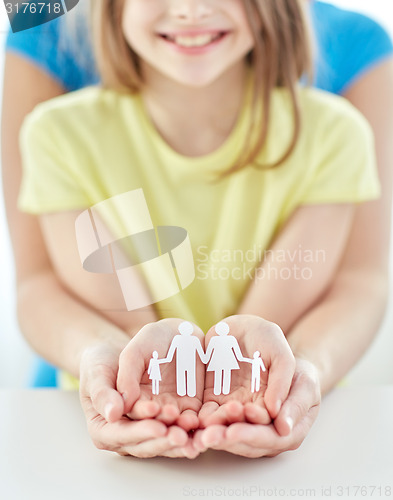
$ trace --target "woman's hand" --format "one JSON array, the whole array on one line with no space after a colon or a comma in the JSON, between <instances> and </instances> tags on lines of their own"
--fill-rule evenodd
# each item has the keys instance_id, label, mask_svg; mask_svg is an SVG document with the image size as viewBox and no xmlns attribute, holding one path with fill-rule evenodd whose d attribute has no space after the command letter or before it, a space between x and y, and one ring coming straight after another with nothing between
<instances>
[{"instance_id":1,"label":"woman's hand","mask_svg":"<svg viewBox=\"0 0 393 500\"><path fill-rule=\"evenodd\" d=\"M179 447L185 447L188 437L184 430L173 427L168 429L167 425L156 419L147 419L153 417L158 413L156 408L145 408L146 421L133 421L124 415L125 411L124 401L120 393L116 390L116 381L119 363L119 357L121 350L110 345L102 343L85 350L81 360L80 369L80 398L87 422L88 431L95 445L100 449L117 452L121 455L131 455L142 458L158 456L166 456L170 457L183 456L179 451Z\"/></svg>"},{"instance_id":2,"label":"woman's hand","mask_svg":"<svg viewBox=\"0 0 393 500\"><path fill-rule=\"evenodd\" d=\"M234 423L228 426L222 425L213 425L203 430L197 431L194 438L196 448L201 452L209 448L227 451L231 453L251 458L266 456L274 456L285 451L297 449L306 437L318 414L321 398L320 386L317 369L312 363L302 359L297 359L295 373L288 397L283 403L280 410L273 423L268 425L252 424L244 422Z\"/></svg>"},{"instance_id":3,"label":"woman's hand","mask_svg":"<svg viewBox=\"0 0 393 500\"><path fill-rule=\"evenodd\" d=\"M164 319L147 325L142 328L121 353L117 381L117 388L124 398L124 413L133 420L141 420L154 418L157 423L163 424L169 428L168 432L176 435L180 444L176 450L172 449L172 456L185 456L189 458L194 458L200 453L194 449L192 438L188 436L188 432L197 429L199 425L198 413L202 405L202 401L205 376L205 367L196 353L196 397L178 396L176 382L176 363L174 358L170 363L160 363L161 378L159 390L159 395L152 395L152 383L147 372L153 351L157 351L159 360L165 359L174 336L179 335L178 328L182 319ZM204 343L204 333L195 325L193 335L199 339L203 349Z\"/></svg>"},{"instance_id":4,"label":"woman's hand","mask_svg":"<svg viewBox=\"0 0 393 500\"><path fill-rule=\"evenodd\" d=\"M233 335L238 342L244 358L252 358L255 351L260 351L263 361L268 372L261 373L261 388L257 393L251 393L251 382L252 368L250 362L243 362L239 359L240 370L233 370L231 374L231 385L230 394L215 396L213 389L213 372L207 372L203 404L199 416L202 427L208 427L216 424L227 425L237 422L247 422L255 424L268 424L278 415L282 404L287 398L295 370L295 359L282 331L277 325L252 315L235 315L224 320L230 327L229 335ZM213 326L206 336L206 346L215 332ZM206 432L203 436L209 436Z\"/></svg>"}]
</instances>

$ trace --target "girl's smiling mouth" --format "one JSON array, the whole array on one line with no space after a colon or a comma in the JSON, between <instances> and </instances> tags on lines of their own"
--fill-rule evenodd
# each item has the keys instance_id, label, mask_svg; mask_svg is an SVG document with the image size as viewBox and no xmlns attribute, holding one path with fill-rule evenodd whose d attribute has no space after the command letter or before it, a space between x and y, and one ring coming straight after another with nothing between
<instances>
[{"instance_id":1,"label":"girl's smiling mouth","mask_svg":"<svg viewBox=\"0 0 393 500\"><path fill-rule=\"evenodd\" d=\"M230 31L222 31L214 30L204 31L198 30L200 31L184 31L176 33L159 33L158 36L167 43L176 48L182 52L191 53L200 53L215 46L225 39L229 35Z\"/></svg>"}]
</instances>

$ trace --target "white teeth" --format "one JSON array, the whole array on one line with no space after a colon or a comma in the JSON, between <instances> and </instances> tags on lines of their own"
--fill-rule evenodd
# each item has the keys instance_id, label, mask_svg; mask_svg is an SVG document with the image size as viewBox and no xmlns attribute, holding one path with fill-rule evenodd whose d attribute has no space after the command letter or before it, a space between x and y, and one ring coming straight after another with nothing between
<instances>
[{"instance_id":1,"label":"white teeth","mask_svg":"<svg viewBox=\"0 0 393 500\"><path fill-rule=\"evenodd\" d=\"M184 36L168 37L178 45L185 47L201 47L209 44L219 38L219 34L214 35L212 34L201 34L203 35L191 36Z\"/></svg>"}]
</instances>

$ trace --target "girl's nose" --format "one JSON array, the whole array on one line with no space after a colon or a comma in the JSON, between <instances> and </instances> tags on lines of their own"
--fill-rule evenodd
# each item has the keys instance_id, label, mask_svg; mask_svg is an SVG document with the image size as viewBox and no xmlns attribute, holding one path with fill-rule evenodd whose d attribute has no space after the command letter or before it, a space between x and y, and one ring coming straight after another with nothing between
<instances>
[{"instance_id":1,"label":"girl's nose","mask_svg":"<svg viewBox=\"0 0 393 500\"><path fill-rule=\"evenodd\" d=\"M182 21L191 22L195 23L210 17L213 11L212 0L172 0L171 5L171 12L172 16Z\"/></svg>"}]
</instances>

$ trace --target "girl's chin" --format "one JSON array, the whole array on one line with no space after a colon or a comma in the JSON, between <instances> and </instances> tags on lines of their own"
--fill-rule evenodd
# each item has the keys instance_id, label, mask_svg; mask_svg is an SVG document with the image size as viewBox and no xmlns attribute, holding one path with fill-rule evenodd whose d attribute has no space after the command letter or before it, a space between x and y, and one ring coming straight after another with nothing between
<instances>
[{"instance_id":1,"label":"girl's chin","mask_svg":"<svg viewBox=\"0 0 393 500\"><path fill-rule=\"evenodd\" d=\"M183 74L171 75L171 79L178 84L183 86L197 89L200 88L200 89L209 87L219 79L220 75L214 74L205 74L200 72L198 73L191 73Z\"/></svg>"}]
</instances>

